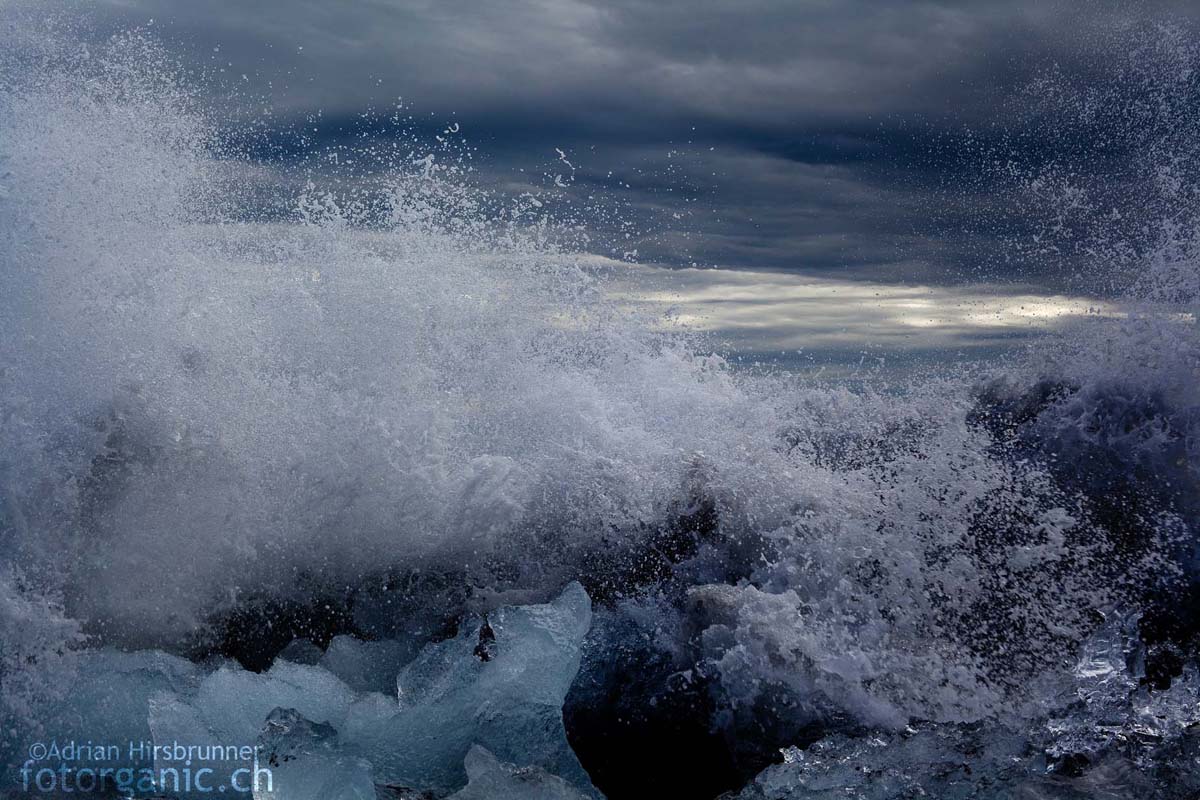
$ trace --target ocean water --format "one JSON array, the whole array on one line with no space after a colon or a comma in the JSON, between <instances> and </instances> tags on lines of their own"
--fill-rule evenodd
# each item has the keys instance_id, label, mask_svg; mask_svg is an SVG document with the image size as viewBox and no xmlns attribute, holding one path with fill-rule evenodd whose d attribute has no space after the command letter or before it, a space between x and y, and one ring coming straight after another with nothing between
<instances>
[{"instance_id":1,"label":"ocean water","mask_svg":"<svg viewBox=\"0 0 1200 800\"><path fill-rule=\"evenodd\" d=\"M589 221L474 185L462 159L447 150L400 148L370 180L317 176L276 182L230 142L221 112L150 34L130 31L89 49L65 31L14 22L6 33L0 115L0 735L11 796L50 795L21 777L32 744L55 739L102 742L179 729L196 739L242 728L209 712L242 696L327 698L329 703L250 721L305 738L306 765L291 797L389 795L387 728L363 704L452 715L457 691L479 703L493 647L533 647L567 693L547 692L532 667L510 674L488 719L488 741L501 742L512 718L511 753L437 752L404 768L408 789L479 796L543 796L812 798L1193 797L1200 795L1200 551L1197 534L1200 348L1191 106L1193 54L1182 40L1163 40L1138 68L1147 97L1125 131L1135 144L1151 246L1133 247L1089 211L1090 265L1119 311L1066 323L1004 361L930 370L903 385L815 380L802 372L734 369L703 334L612 298L609 267L581 247L576 231ZM560 708L568 750L528 733L528 704ZM1057 172L1019 177L1034 202L1057 203L1069 181ZM592 609L556 623L548 605L578 583ZM465 637L479 645L432 676L403 680ZM280 211L267 219L246 212L267 190ZM208 722L164 728L164 708ZM1042 93L1067 106L1070 86Z\"/></svg>"}]
</instances>

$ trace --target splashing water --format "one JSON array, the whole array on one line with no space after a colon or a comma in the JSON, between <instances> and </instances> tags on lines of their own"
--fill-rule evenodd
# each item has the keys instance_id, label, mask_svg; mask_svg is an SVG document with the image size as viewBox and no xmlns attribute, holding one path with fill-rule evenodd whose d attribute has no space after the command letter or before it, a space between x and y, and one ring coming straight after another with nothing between
<instances>
[{"instance_id":1,"label":"splashing water","mask_svg":"<svg viewBox=\"0 0 1200 800\"><path fill-rule=\"evenodd\" d=\"M1148 253L1132 313L1118 320L1091 320L982 381L956 373L899 391L853 390L735 372L687 332L671 332L605 298L606 262L571 245L573 228L536 204L472 187L453 161L404 155L363 194L324 188L317 176L289 195L286 221L245 222L236 200L256 193L254 168L224 146L214 118L152 38L130 32L93 52L32 37L10 49L0 110L0 433L0 620L5 727L19 750L80 655L107 648L235 658L254 670L265 668L294 637L326 648L335 635L428 643L468 616L550 599L578 579L597 605L579 676L566 702L567 734L598 789L614 797L638 795L614 771L643 758L663 772L683 769L687 747L716 747L711 766L690 766L699 792L738 788L785 748L826 738L746 789L798 798L831 757L873 764L881 747L903 759L990 759L1011 740L998 738L978 756L944 755L929 743L999 726L1037 743L1054 787L1093 779L1111 749L1071 747L1076 730L1115 715L1129 727L1149 704L1177 708L1153 691L1183 693L1195 674L1195 619L1179 608L1197 597L1195 219L1176 212ZM1141 608L1139 670L1111 703L1071 703L1096 673L1078 666L1118 608ZM1133 764L1152 780L1190 744L1182 722L1154 733L1166 744ZM634 754L671 717L673 740ZM1191 188L1179 180L1170 196L1177 209ZM927 771L909 762L908 789Z\"/></svg>"}]
</instances>

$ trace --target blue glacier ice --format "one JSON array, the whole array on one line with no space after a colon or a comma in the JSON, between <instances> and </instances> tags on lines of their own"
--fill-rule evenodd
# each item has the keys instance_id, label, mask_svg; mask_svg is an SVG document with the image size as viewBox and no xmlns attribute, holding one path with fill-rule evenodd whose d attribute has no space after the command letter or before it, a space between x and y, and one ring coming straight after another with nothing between
<instances>
[{"instance_id":1,"label":"blue glacier ice","mask_svg":"<svg viewBox=\"0 0 1200 800\"><path fill-rule=\"evenodd\" d=\"M355 693L330 672L318 666L294 664L279 660L266 673L256 674L232 665L223 665L204 678L192 696L185 698L164 693L156 696L151 704L150 723L156 740L250 744L255 741L271 712L278 708L294 709L314 722L340 726L356 697Z\"/></svg>"},{"instance_id":2,"label":"blue glacier ice","mask_svg":"<svg viewBox=\"0 0 1200 800\"><path fill-rule=\"evenodd\" d=\"M198 685L204 672L200 667L184 659L158 651L130 653L104 649L79 652L73 666L73 676L66 695L35 709L40 728L23 738L0 734L5 765L11 770L20 766L32 744L39 741L64 747L70 742L117 746L119 758L96 763L106 766L139 768L151 766L150 754L128 744L152 740L148 711L154 697L162 693L188 693ZM75 767L91 766L92 758L63 759ZM59 763L50 758L39 765L57 768ZM17 784L6 779L6 788Z\"/></svg>"},{"instance_id":3,"label":"blue glacier ice","mask_svg":"<svg viewBox=\"0 0 1200 800\"><path fill-rule=\"evenodd\" d=\"M369 763L359 758L345 754L338 745L336 730L330 725L312 722L294 710L279 708L270 713L257 743L260 762L270 771L263 774L254 789L254 800L376 800L376 789Z\"/></svg>"},{"instance_id":4,"label":"blue glacier ice","mask_svg":"<svg viewBox=\"0 0 1200 800\"><path fill-rule=\"evenodd\" d=\"M591 624L591 605L586 591L574 582L551 604L503 607L469 625L463 625L456 637L427 646L397 677L397 704L383 704L379 695L369 695L350 709L343 737L371 761L381 782L446 790L460 789L468 780L464 762L473 745L481 745L502 760L548 771L594 797L597 793L567 741L562 719L562 703L579 667L583 640Z\"/></svg>"},{"instance_id":5,"label":"blue glacier ice","mask_svg":"<svg viewBox=\"0 0 1200 800\"><path fill-rule=\"evenodd\" d=\"M220 754L203 764L223 774L268 767L273 781L254 796L274 800L346 800L374 796L374 785L446 794L463 789L479 794L482 786L535 784L545 797L600 797L567 742L562 716L563 701L579 667L583 640L591 624L591 602L583 588L574 582L549 604L503 607L462 624L456 637L427 645L411 659L413 646L403 641L366 643L336 639L317 665L277 659L266 673L250 672L228 662L209 669L157 652L121 653L102 651L87 653L74 698L46 718L57 730L108 741L146 740L158 745L182 744L199 747L259 745L256 753ZM160 753L150 765L157 771L181 766L171 756ZM390 685L388 693L370 689Z\"/></svg>"},{"instance_id":6,"label":"blue glacier ice","mask_svg":"<svg viewBox=\"0 0 1200 800\"><path fill-rule=\"evenodd\" d=\"M422 643L413 639L390 639L375 641L364 641L351 636L341 635L334 638L317 663L335 675L354 690L360 692L375 691L389 694L395 692L396 676L402 667L415 657Z\"/></svg>"},{"instance_id":7,"label":"blue glacier ice","mask_svg":"<svg viewBox=\"0 0 1200 800\"><path fill-rule=\"evenodd\" d=\"M519 767L502 762L484 748L476 744L467 754L464 765L469 778L468 785L451 796L449 800L586 800L587 796L563 780L536 767Z\"/></svg>"}]
</instances>

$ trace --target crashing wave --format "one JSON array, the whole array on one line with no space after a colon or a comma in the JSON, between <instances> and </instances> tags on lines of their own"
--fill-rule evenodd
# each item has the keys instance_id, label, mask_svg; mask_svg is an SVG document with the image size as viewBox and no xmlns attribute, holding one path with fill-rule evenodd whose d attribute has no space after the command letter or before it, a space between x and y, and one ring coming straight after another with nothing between
<instances>
[{"instance_id":1,"label":"crashing wave","mask_svg":"<svg viewBox=\"0 0 1200 800\"><path fill-rule=\"evenodd\" d=\"M134 32L86 54L69 45L11 48L0 110L0 326L17 334L0 338L0 613L4 759L14 786L35 729L63 738L258 742L274 758L288 798L384 796L710 796L740 789L744 797L1018 796L1103 796L1113 785L1142 796L1183 797L1195 789L1198 554L1196 535L1196 329L1186 311L1158 306L1072 331L982 385L958 373L899 391L831 387L793 376L738 373L688 333L670 332L605 297L605 263L569 246L575 219L468 185L453 161L403 156L354 190L322 189L319 175L276 188L286 221L247 221L237 203L263 190L157 44ZM1190 267L1174 261L1167 273L1177 303ZM1113 628L1117 608L1139 609L1134 626ZM80 689L59 693L72 670Z\"/></svg>"}]
</instances>

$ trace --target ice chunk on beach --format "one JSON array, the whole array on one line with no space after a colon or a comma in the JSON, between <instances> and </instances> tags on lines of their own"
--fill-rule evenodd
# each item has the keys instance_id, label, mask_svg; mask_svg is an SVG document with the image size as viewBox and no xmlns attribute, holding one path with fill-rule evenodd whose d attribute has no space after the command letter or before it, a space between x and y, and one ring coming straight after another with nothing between
<instances>
[{"instance_id":1,"label":"ice chunk on beach","mask_svg":"<svg viewBox=\"0 0 1200 800\"><path fill-rule=\"evenodd\" d=\"M469 778L463 762L474 744L481 745L501 760L541 769L558 776L590 796L598 796L567 741L562 720L562 703L580 665L582 643L591 623L591 603L581 585L572 582L556 600L544 605L505 607L460 628L458 637L429 645L400 673L397 683L398 707L384 708L379 695L367 695L347 716L344 738L374 765L376 778L381 783L422 787L445 792L462 788Z\"/></svg>"},{"instance_id":2,"label":"ice chunk on beach","mask_svg":"<svg viewBox=\"0 0 1200 800\"><path fill-rule=\"evenodd\" d=\"M1200 673L1194 663L1186 664L1167 689L1153 691L1143 682L1145 649L1137 634L1138 615L1113 615L1085 642L1067 684L1069 688L1056 698L1060 705L1044 725L1045 752L1056 765L1100 762L1115 756L1131 758L1139 767L1150 767L1184 740L1200 731Z\"/></svg>"},{"instance_id":3,"label":"ice chunk on beach","mask_svg":"<svg viewBox=\"0 0 1200 800\"><path fill-rule=\"evenodd\" d=\"M419 651L421 642L415 640L391 639L376 641L364 641L351 636L342 635L334 638L320 660L319 665L334 674L351 688L359 692L373 691L388 694L395 694L397 676L403 666L411 661Z\"/></svg>"},{"instance_id":4,"label":"ice chunk on beach","mask_svg":"<svg viewBox=\"0 0 1200 800\"><path fill-rule=\"evenodd\" d=\"M254 745L275 709L290 709L311 721L336 727L341 724L357 695L328 671L320 667L279 661L266 673L256 674L231 665L222 666L204 678L190 697L163 691L153 697L149 709L150 727L155 744L179 742L201 747L239 748ZM205 764L228 774L237 769L254 769L254 762L239 755L231 757L213 757L214 764ZM171 766L170 760L155 764L156 769Z\"/></svg>"},{"instance_id":5,"label":"ice chunk on beach","mask_svg":"<svg viewBox=\"0 0 1200 800\"><path fill-rule=\"evenodd\" d=\"M37 707L37 728L20 735L16 729L0 732L0 776L8 786L21 785L17 771L30 757L29 747L38 739L63 749L72 743L96 745L81 749L78 756L65 759L50 758L40 763L54 768L65 762L76 768L100 767L142 769L152 766L152 752L137 745L151 739L148 712L153 696L161 692L188 692L198 684L203 671L189 661L158 651L148 651L129 653L106 649L79 652L76 656L74 678L64 696Z\"/></svg>"},{"instance_id":6,"label":"ice chunk on beach","mask_svg":"<svg viewBox=\"0 0 1200 800\"><path fill-rule=\"evenodd\" d=\"M198 709L213 731L231 740L251 742L255 740L270 712L276 708L292 708L311 720L337 726L344 718L356 694L329 671L317 666L278 662L265 673L257 674L234 667L222 667L210 675L201 683L193 704Z\"/></svg>"},{"instance_id":7,"label":"ice chunk on beach","mask_svg":"<svg viewBox=\"0 0 1200 800\"><path fill-rule=\"evenodd\" d=\"M376 800L376 789L369 764L364 760L347 755L338 748L335 728L327 724L313 722L294 710L280 708L270 713L257 743L260 766L265 768L257 777L253 795L254 800Z\"/></svg>"},{"instance_id":8,"label":"ice chunk on beach","mask_svg":"<svg viewBox=\"0 0 1200 800\"><path fill-rule=\"evenodd\" d=\"M74 685L65 698L41 712L39 722L47 737L62 742L74 741L119 745L120 759L114 766L144 766L150 761L139 757L136 750L130 755L129 742L139 742L150 739L151 732L148 722L148 711L152 697L159 692L187 692L200 681L201 670L189 661L158 651L148 651L129 653L105 649L79 653Z\"/></svg>"},{"instance_id":9,"label":"ice chunk on beach","mask_svg":"<svg viewBox=\"0 0 1200 800\"><path fill-rule=\"evenodd\" d=\"M178 744L205 751L204 765L217 774L268 766L274 785L259 788L254 797L286 800L373 798L375 785L431 791L440 797L467 787L475 796L494 787L525 787L537 797L599 797L567 742L562 716L562 704L580 665L582 643L591 623L591 602L580 584L571 584L555 601L542 605L504 607L462 625L458 637L428 645L406 665L412 647L402 642L335 641L316 666L277 660L268 672L257 674L227 662L205 675L200 667L161 653L90 653L85 656L86 669L72 701L47 718L57 731L78 732L77 738ZM175 758L155 753L154 771L180 766ZM395 673L388 693L365 691ZM243 748L259 744L257 760Z\"/></svg>"},{"instance_id":10,"label":"ice chunk on beach","mask_svg":"<svg viewBox=\"0 0 1200 800\"><path fill-rule=\"evenodd\" d=\"M468 785L450 797L449 800L586 800L587 796L581 793L565 781L536 767L519 767L502 762L484 748L476 745L468 752L464 764L469 780Z\"/></svg>"},{"instance_id":11,"label":"ice chunk on beach","mask_svg":"<svg viewBox=\"0 0 1200 800\"><path fill-rule=\"evenodd\" d=\"M979 730L952 725L897 733L886 733L857 738L834 734L803 750L793 747L783 751L784 762L767 768L736 796L738 800L818 800L906 800L917 797L973 799L980 785L1005 788L996 797L1015 797L1038 781L1038 775L1030 775L1024 762L1025 740L1000 728Z\"/></svg>"},{"instance_id":12,"label":"ice chunk on beach","mask_svg":"<svg viewBox=\"0 0 1200 800\"><path fill-rule=\"evenodd\" d=\"M335 641L316 666L278 660L267 673L257 674L226 664L197 682L191 692L158 691L149 704L150 728L155 741L227 746L261 742L270 747L279 783L267 797L353 797L370 779L382 785L412 787L446 793L461 789L469 780L464 761L474 744L482 745L505 761L554 775L590 796L598 796L567 742L562 720L562 703L579 666L582 642L591 624L591 602L582 587L574 583L549 604L502 608L461 628L458 637L426 646L405 668L411 650L406 643ZM397 674L388 679L390 693L364 691ZM254 765L240 762L223 764L226 770Z\"/></svg>"},{"instance_id":13,"label":"ice chunk on beach","mask_svg":"<svg viewBox=\"0 0 1200 800\"><path fill-rule=\"evenodd\" d=\"M354 693L333 675L320 667L278 661L267 673L257 674L226 664L204 678L191 700L183 704L190 708L195 722L213 734L228 741L253 742L258 735L269 713L277 707L295 708L309 718L322 722L341 721L354 698ZM151 718L157 738L170 733L161 727L168 721L154 713ZM162 708L161 704L155 703L155 709Z\"/></svg>"},{"instance_id":14,"label":"ice chunk on beach","mask_svg":"<svg viewBox=\"0 0 1200 800\"><path fill-rule=\"evenodd\" d=\"M737 795L738 800L829 800L850 797L860 800L906 800L913 797L975 798L984 786L988 797L1072 798L1192 797L1200 787L1200 670L1189 662L1166 690L1153 690L1141 682L1143 647L1137 636L1137 616L1113 614L1082 644L1075 666L1051 682L1044 702L1047 715L1029 719L1013 728L999 720L985 726L923 723L898 732L885 732L853 737L834 733L804 749L790 748L784 751L784 763L767 768ZM1175 793L1158 793L1155 788L1168 786Z\"/></svg>"}]
</instances>

